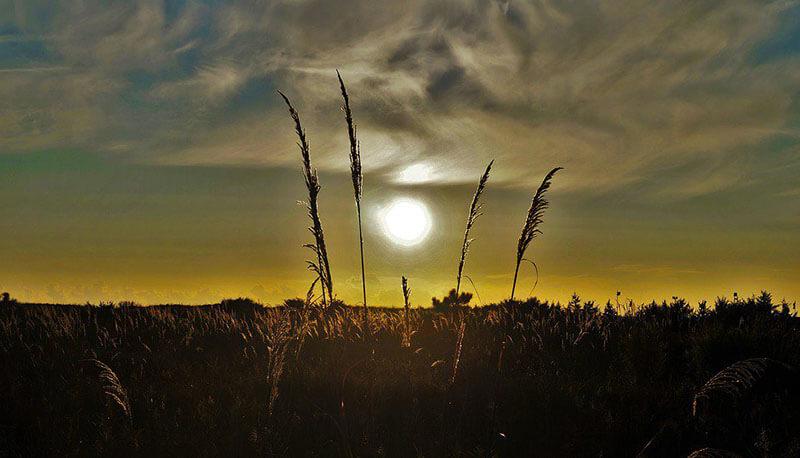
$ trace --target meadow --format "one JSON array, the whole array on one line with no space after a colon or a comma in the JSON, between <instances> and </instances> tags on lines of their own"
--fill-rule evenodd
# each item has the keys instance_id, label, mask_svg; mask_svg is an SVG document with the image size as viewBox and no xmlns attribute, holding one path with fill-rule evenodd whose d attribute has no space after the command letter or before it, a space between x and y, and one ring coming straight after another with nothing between
<instances>
[{"instance_id":1,"label":"meadow","mask_svg":"<svg viewBox=\"0 0 800 458\"><path fill-rule=\"evenodd\" d=\"M800 415L796 367L800 364L800 323L793 304L777 303L767 295L692 306L679 298L664 304L609 303L603 306L575 298L563 306L531 299L473 308L453 305L430 308L371 308L366 323L361 309L336 302L321 308L296 299L276 307L263 307L243 298L206 306L62 305L0 303L0 456L637 456L797 456L800 451Z\"/></svg>"}]
</instances>

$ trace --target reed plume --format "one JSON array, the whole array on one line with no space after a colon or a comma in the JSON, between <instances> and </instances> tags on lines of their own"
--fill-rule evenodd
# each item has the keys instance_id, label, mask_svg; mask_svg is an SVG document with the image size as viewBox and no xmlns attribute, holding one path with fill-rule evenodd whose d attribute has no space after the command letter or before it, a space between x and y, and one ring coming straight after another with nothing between
<instances>
[{"instance_id":1,"label":"reed plume","mask_svg":"<svg viewBox=\"0 0 800 458\"><path fill-rule=\"evenodd\" d=\"M288 106L289 113L295 123L295 130L299 140L297 144L301 154L304 180L308 191L308 199L305 203L308 215L313 225L308 228L314 237L314 244L304 244L304 247L311 249L317 257L316 261L307 261L309 269L316 273L321 287L323 305L325 301L326 289L329 303L333 301L333 286L324 235L319 213L318 198L321 187L317 171L312 165L310 155L310 147L298 113L295 109L286 95L279 91L278 92Z\"/></svg>"},{"instance_id":2,"label":"reed plume","mask_svg":"<svg viewBox=\"0 0 800 458\"><path fill-rule=\"evenodd\" d=\"M288 316L282 320L274 324L267 338L267 354L268 358L267 371L267 382L269 386L269 393L267 405L267 418L272 418L279 393L279 385L284 369L286 358L292 338L291 331L291 325Z\"/></svg>"},{"instance_id":3,"label":"reed plume","mask_svg":"<svg viewBox=\"0 0 800 458\"><path fill-rule=\"evenodd\" d=\"M97 378L102 386L103 392L109 402L118 407L125 417L130 421L132 418L132 410L127 391L122 384L117 375L110 366L99 360L94 358L85 361L94 367L98 371Z\"/></svg>"},{"instance_id":4,"label":"reed plume","mask_svg":"<svg viewBox=\"0 0 800 458\"><path fill-rule=\"evenodd\" d=\"M696 391L692 403L692 416L697 417L708 417L728 413L731 407L753 395L754 390L766 388L761 383L765 380L769 380L777 386L779 380L791 380L793 385L798 377L796 368L770 358L761 357L742 360L729 365L718 372Z\"/></svg>"},{"instance_id":5,"label":"reed plume","mask_svg":"<svg viewBox=\"0 0 800 458\"><path fill-rule=\"evenodd\" d=\"M541 233L539 227L543 221L543 217L544 211L548 208L549 203L545 196L546 192L550 187L552 178L563 167L556 167L549 172L545 177L534 195L528 214L519 238L516 256L516 263L511 294L511 298L513 301L520 266L526 250L534 238Z\"/></svg>"},{"instance_id":6,"label":"reed plume","mask_svg":"<svg viewBox=\"0 0 800 458\"><path fill-rule=\"evenodd\" d=\"M363 192L363 177L362 172L360 143L357 139L357 133L356 126L353 120L350 105L349 96L342 78L337 69L337 74L344 103L343 108L347 127L350 146L350 162L351 174L354 191L358 223L361 266L364 316L365 325L368 325L368 312L366 296L365 273L361 208L361 200Z\"/></svg>"},{"instance_id":7,"label":"reed plume","mask_svg":"<svg viewBox=\"0 0 800 458\"><path fill-rule=\"evenodd\" d=\"M490 171L494 161L493 159L488 165L480 179L479 183L474 195L471 203L466 225L458 269L456 291L456 297L459 293L463 270L466 258L470 245L474 239L470 239L469 236L471 229L478 217L482 215L482 205L479 201L480 197L484 190L489 177Z\"/></svg>"}]
</instances>

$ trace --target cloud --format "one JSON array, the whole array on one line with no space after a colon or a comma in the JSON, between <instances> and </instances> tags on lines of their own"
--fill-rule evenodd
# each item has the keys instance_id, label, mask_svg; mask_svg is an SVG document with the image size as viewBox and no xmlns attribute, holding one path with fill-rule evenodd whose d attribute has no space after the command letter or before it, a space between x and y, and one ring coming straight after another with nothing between
<instances>
[{"instance_id":1,"label":"cloud","mask_svg":"<svg viewBox=\"0 0 800 458\"><path fill-rule=\"evenodd\" d=\"M309 133L315 158L322 169L346 171L346 147L334 71L339 67L348 82L362 138L366 171L381 171L389 181L402 181L408 165L419 164L440 181L457 183L471 180L491 157L499 160L493 179L497 184L531 187L554 164L568 168L561 185L579 192L609 190L662 178L666 169L687 186L651 192L654 198L686 198L746 184L747 169L732 169L730 160L746 149L762 155L792 154L770 142L777 136L798 137L796 91L800 78L800 61L795 52L771 45L768 59L762 49L797 15L797 3L744 1L675 3L632 0L595 2L450 0L377 2L365 0L237 1L209 5L149 0L135 3L89 1L74 9L42 1L16 2L14 14L0 28L8 32L0 38L0 93L6 105L0 115L0 150L15 152L71 147L124 156L126 160L167 164L283 165L296 163L290 123L274 92L279 87L293 97ZM19 40L28 43L25 53L8 51ZM688 187L698 175L709 179Z\"/></svg>"}]
</instances>

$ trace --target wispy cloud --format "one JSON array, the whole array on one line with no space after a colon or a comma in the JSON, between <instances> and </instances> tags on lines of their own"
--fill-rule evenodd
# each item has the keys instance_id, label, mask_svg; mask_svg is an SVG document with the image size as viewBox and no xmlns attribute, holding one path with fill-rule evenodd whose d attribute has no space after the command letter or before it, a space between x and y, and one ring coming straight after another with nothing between
<instances>
[{"instance_id":1,"label":"wispy cloud","mask_svg":"<svg viewBox=\"0 0 800 458\"><path fill-rule=\"evenodd\" d=\"M496 184L528 185L554 164L569 168L561 185L577 190L608 190L664 178L665 169L680 186L652 192L654 198L685 198L748 184L750 163L734 160L745 150L770 156L791 154L771 140L782 135L798 140L796 90L800 81L800 61L795 50L772 46L768 60L762 50L797 16L798 3L745 1L676 3L629 0L594 2L453 0L377 2L367 0L231 2L210 5L150 0L133 3L84 2L77 9L44 1L17 2L0 47L18 39L30 44L26 53L0 53L0 96L6 104L0 122L0 150L25 151L57 147L75 147L130 156L126 159L156 163L273 165L292 163L292 138L280 115L273 89L290 91L304 116L322 169L346 169L346 141L340 127L334 69L341 69L351 89L363 139L364 165L386 171L390 180L404 182L409 164L422 164L431 176L456 182L468 181L488 158L498 158Z\"/></svg>"}]
</instances>

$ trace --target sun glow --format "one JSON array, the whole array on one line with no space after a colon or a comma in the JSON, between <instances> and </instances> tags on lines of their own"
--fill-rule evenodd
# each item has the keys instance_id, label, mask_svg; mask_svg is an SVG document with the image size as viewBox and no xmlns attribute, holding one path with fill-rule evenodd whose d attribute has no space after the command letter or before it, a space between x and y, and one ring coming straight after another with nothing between
<instances>
[{"instance_id":1,"label":"sun glow","mask_svg":"<svg viewBox=\"0 0 800 458\"><path fill-rule=\"evenodd\" d=\"M427 207L421 202L413 199L405 198L401 198L393 201L381 212L380 218L384 233L390 240L397 244L405 246L411 246L419 244L426 238L430 231L431 227L431 219Z\"/></svg>"},{"instance_id":2,"label":"sun glow","mask_svg":"<svg viewBox=\"0 0 800 458\"><path fill-rule=\"evenodd\" d=\"M435 176L434 169L429 164L423 163L416 163L404 168L404 169L399 172L396 178L397 182L405 184L417 184L430 182L435 180Z\"/></svg>"}]
</instances>

